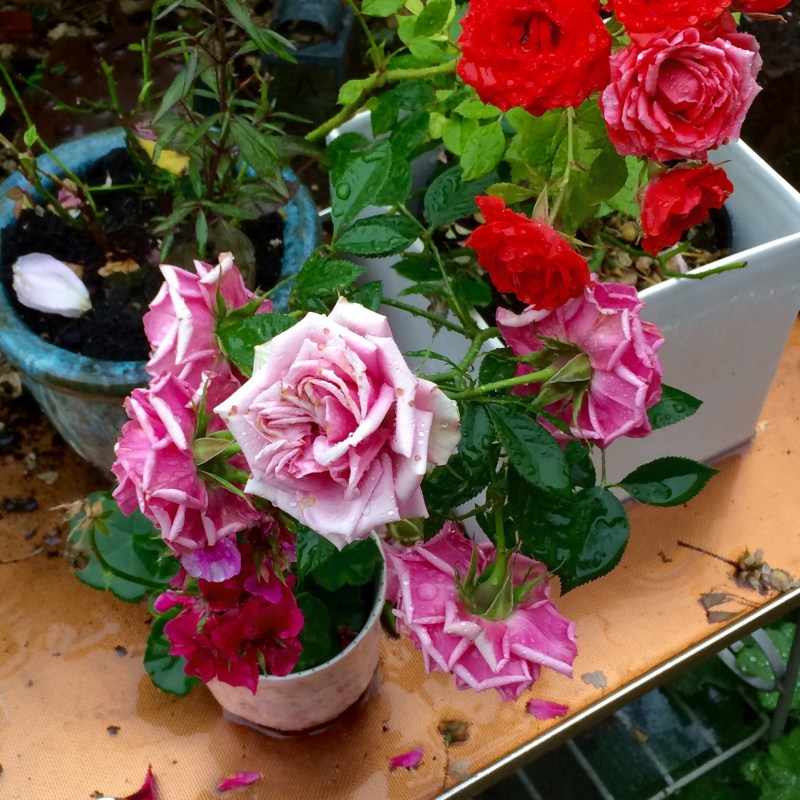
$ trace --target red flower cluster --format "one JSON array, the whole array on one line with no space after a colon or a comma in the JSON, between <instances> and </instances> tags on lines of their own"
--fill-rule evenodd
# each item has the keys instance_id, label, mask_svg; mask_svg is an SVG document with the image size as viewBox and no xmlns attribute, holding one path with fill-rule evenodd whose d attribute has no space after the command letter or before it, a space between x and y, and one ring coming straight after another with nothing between
<instances>
[{"instance_id":1,"label":"red flower cluster","mask_svg":"<svg viewBox=\"0 0 800 800\"><path fill-rule=\"evenodd\" d=\"M676 243L683 231L704 221L708 216L709 208L720 208L733 191L733 185L722 168L707 164L698 167L679 167L660 174L649 183L644 195L641 214L642 226L645 234L642 244L643 249L654 254Z\"/></svg>"},{"instance_id":2,"label":"red flower cluster","mask_svg":"<svg viewBox=\"0 0 800 800\"><path fill-rule=\"evenodd\" d=\"M633 37L643 34L656 34L668 31L676 31L689 27L703 27L709 24L713 27L723 16L729 16L729 11L740 11L746 13L772 13L788 5L788 0L716 0L613 0L613 10L615 15Z\"/></svg>"},{"instance_id":3,"label":"red flower cluster","mask_svg":"<svg viewBox=\"0 0 800 800\"><path fill-rule=\"evenodd\" d=\"M462 33L459 39L462 53L457 72L465 82L475 87L481 99L504 110L521 107L538 116L551 109L577 106L593 92L604 87L608 82L611 39L599 14L596 0L481 0L472 0L462 23Z\"/></svg>"},{"instance_id":4,"label":"red flower cluster","mask_svg":"<svg viewBox=\"0 0 800 800\"><path fill-rule=\"evenodd\" d=\"M591 282L587 261L572 248L562 236L549 226L508 209L500 198L477 196L476 201L486 221L471 234L465 243L476 250L479 264L487 270L493 283L500 292L511 292L523 302L536 308L550 310L560 307L569 300L582 294L584 287Z\"/></svg>"},{"instance_id":5,"label":"red flower cluster","mask_svg":"<svg viewBox=\"0 0 800 800\"><path fill-rule=\"evenodd\" d=\"M182 572L175 581L175 588L161 595L155 603L155 611L162 613L176 606L182 606L180 613L163 627L171 645L169 654L186 657L185 672L207 682L214 678L234 686L245 686L255 694L258 685L260 657L265 662L271 674L281 676L291 673L302 651L298 636L305 622L292 592L294 575L283 576L274 559L283 559L282 550L273 537L269 537L269 546L256 549L250 541L241 542L242 568L238 575L221 582L198 580L196 584Z\"/></svg>"}]
</instances>

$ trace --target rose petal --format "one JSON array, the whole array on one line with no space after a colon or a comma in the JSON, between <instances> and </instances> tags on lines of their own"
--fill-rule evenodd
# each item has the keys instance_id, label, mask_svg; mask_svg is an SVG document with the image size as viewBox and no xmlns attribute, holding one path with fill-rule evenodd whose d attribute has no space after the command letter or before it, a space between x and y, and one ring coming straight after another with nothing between
<instances>
[{"instance_id":1,"label":"rose petal","mask_svg":"<svg viewBox=\"0 0 800 800\"><path fill-rule=\"evenodd\" d=\"M262 778L261 774L257 772L240 772L229 778L222 780L217 786L217 791L223 792L244 787L256 782Z\"/></svg>"},{"instance_id":2,"label":"rose petal","mask_svg":"<svg viewBox=\"0 0 800 800\"><path fill-rule=\"evenodd\" d=\"M72 318L78 318L91 309L92 305L87 288L67 264L49 255L41 253L32 253L19 257L12 267L13 275L13 288L20 303L36 310Z\"/></svg>"},{"instance_id":3,"label":"rose petal","mask_svg":"<svg viewBox=\"0 0 800 800\"><path fill-rule=\"evenodd\" d=\"M556 717L564 716L569 710L568 706L544 700L534 698L530 700L527 706L527 711L537 719L544 720Z\"/></svg>"},{"instance_id":4,"label":"rose petal","mask_svg":"<svg viewBox=\"0 0 800 800\"><path fill-rule=\"evenodd\" d=\"M403 767L408 768L414 768L418 766L422 759L423 755L423 747L419 747L406 753L395 756L390 761L389 769L392 770Z\"/></svg>"}]
</instances>

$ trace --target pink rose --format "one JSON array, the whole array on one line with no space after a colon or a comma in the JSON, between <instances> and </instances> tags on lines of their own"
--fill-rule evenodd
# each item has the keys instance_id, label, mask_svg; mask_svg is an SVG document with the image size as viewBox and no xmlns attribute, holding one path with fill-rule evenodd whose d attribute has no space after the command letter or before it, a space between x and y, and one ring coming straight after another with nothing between
<instances>
[{"instance_id":1,"label":"pink rose","mask_svg":"<svg viewBox=\"0 0 800 800\"><path fill-rule=\"evenodd\" d=\"M482 572L494 556L495 548L489 543L474 544L463 536L454 523L448 522L434 538L403 551L384 548L388 567L397 574L400 589L396 597L387 596L388 601L394 600L400 629L406 631L423 656L426 670L453 673L459 689L496 689L505 700L515 699L538 679L542 665L570 676L577 651L574 635L575 624L562 616L551 601L546 566L515 552L511 557L511 571L515 588L528 583L539 577L543 577L504 620L488 620L469 612L461 599L456 580L456 570L462 578L468 573L474 549L477 557L477 572Z\"/></svg>"},{"instance_id":2,"label":"pink rose","mask_svg":"<svg viewBox=\"0 0 800 800\"><path fill-rule=\"evenodd\" d=\"M443 464L459 441L458 408L433 383L417 378L406 365L384 317L342 298L328 317L313 313L257 349L253 377L215 410L224 418L247 459L252 475L245 490L266 499L340 546L367 536L372 529L400 519L428 516L420 488L428 464Z\"/></svg>"},{"instance_id":3,"label":"pink rose","mask_svg":"<svg viewBox=\"0 0 800 800\"><path fill-rule=\"evenodd\" d=\"M147 372L154 377L164 372L170 372L189 384L196 392L201 386L204 372L213 372L215 385L234 391L239 382L230 383L231 370L220 351L215 335L218 310L218 294L228 310L242 307L254 297L245 286L241 274L236 267L230 254L221 254L219 266L212 266L200 261L194 261L197 274L168 265L160 266L165 281L143 318L145 332L152 348L151 358L147 365ZM272 311L272 303L266 300L259 309L260 313ZM222 389L217 400L222 400L226 390Z\"/></svg>"},{"instance_id":4,"label":"pink rose","mask_svg":"<svg viewBox=\"0 0 800 800\"><path fill-rule=\"evenodd\" d=\"M594 283L585 289L584 294L553 311L537 311L530 306L518 315L503 307L497 310L497 324L506 342L518 356L546 349L546 339L555 339L588 356L592 375L581 397L577 416L571 401L565 400L548 404L544 410L559 417L568 424L574 437L593 441L603 449L620 436L642 437L652 432L646 411L660 399L662 370L656 353L664 341L657 326L639 319L643 304L633 286ZM519 393L538 393L539 387L532 385L518 388ZM528 374L531 368L520 364L516 374ZM543 424L560 437L565 436L543 420Z\"/></svg>"},{"instance_id":5,"label":"pink rose","mask_svg":"<svg viewBox=\"0 0 800 800\"><path fill-rule=\"evenodd\" d=\"M215 484L206 484L197 472L192 447L197 419L192 404L193 392L189 385L169 373L164 373L146 389L136 389L124 402L129 418L115 447L116 461L111 469L120 483L113 494L124 514L130 514L137 508L158 527L164 540L182 560L184 568L194 577L215 581L223 580L239 572L240 558L234 535L258 521L261 515L243 499Z\"/></svg>"},{"instance_id":6,"label":"pink rose","mask_svg":"<svg viewBox=\"0 0 800 800\"><path fill-rule=\"evenodd\" d=\"M707 151L738 138L743 120L754 98L760 90L756 78L762 64L756 39L749 34L732 33L705 40L697 28L688 28L672 35L655 39L643 48L631 45L611 56L611 82L602 93L600 103L610 139L620 154L646 157L661 162L678 159L706 159Z\"/></svg>"}]
</instances>

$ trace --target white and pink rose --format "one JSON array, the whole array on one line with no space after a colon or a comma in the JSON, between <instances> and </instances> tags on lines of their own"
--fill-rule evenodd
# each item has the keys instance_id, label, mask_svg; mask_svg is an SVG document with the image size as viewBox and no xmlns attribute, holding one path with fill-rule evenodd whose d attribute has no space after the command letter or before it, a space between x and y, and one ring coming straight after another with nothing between
<instances>
[{"instance_id":1,"label":"white and pink rose","mask_svg":"<svg viewBox=\"0 0 800 800\"><path fill-rule=\"evenodd\" d=\"M458 407L431 382L416 377L409 369L393 338L386 317L341 298L329 316L309 313L294 326L256 349L253 377L216 409L241 447L252 473L244 491L264 498L341 547L392 521L427 516L420 484L429 465L445 464L460 438Z\"/></svg>"}]
</instances>

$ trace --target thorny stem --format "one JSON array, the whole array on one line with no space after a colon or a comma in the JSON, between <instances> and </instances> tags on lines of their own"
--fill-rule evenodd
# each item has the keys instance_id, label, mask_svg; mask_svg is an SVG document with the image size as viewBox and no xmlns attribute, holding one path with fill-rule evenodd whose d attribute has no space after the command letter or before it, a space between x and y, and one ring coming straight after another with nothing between
<instances>
[{"instance_id":1,"label":"thorny stem","mask_svg":"<svg viewBox=\"0 0 800 800\"><path fill-rule=\"evenodd\" d=\"M337 114L310 132L305 137L306 141L314 142L323 138L334 129L350 119L361 110L369 97L377 90L387 84L406 80L430 78L455 72L456 64L455 60L431 67L398 69L375 72L367 78L359 96L354 102L344 106Z\"/></svg>"},{"instance_id":2,"label":"thorny stem","mask_svg":"<svg viewBox=\"0 0 800 800\"><path fill-rule=\"evenodd\" d=\"M346 0L347 4L351 7L364 33L369 45L370 54L372 59L373 65L376 70L382 69L384 65L384 60L378 47L375 41L371 31L358 5L352 0Z\"/></svg>"},{"instance_id":3,"label":"thorny stem","mask_svg":"<svg viewBox=\"0 0 800 800\"><path fill-rule=\"evenodd\" d=\"M470 389L458 392L446 391L447 396L455 400L467 400L487 394L497 390L538 382L545 382L554 376L558 371L556 367L549 367L545 369L511 378L489 383Z\"/></svg>"},{"instance_id":4,"label":"thorny stem","mask_svg":"<svg viewBox=\"0 0 800 800\"><path fill-rule=\"evenodd\" d=\"M565 110L567 123L567 156L565 172L560 182L558 194L555 200L549 216L549 221L551 226L553 225L569 184L574 158L574 108L568 108Z\"/></svg>"},{"instance_id":5,"label":"thorny stem","mask_svg":"<svg viewBox=\"0 0 800 800\"><path fill-rule=\"evenodd\" d=\"M466 354L456 367L445 372L430 376L427 376L429 380L440 381L465 374L468 369L474 362L479 354L484 343L488 340L496 336L499 332L496 327L490 327L479 332L475 337Z\"/></svg>"},{"instance_id":6,"label":"thorny stem","mask_svg":"<svg viewBox=\"0 0 800 800\"><path fill-rule=\"evenodd\" d=\"M432 322L469 338L471 334L460 325L453 323L448 320L431 313L415 307L398 300L391 298L383 297L382 304L397 308L426 319Z\"/></svg>"}]
</instances>

